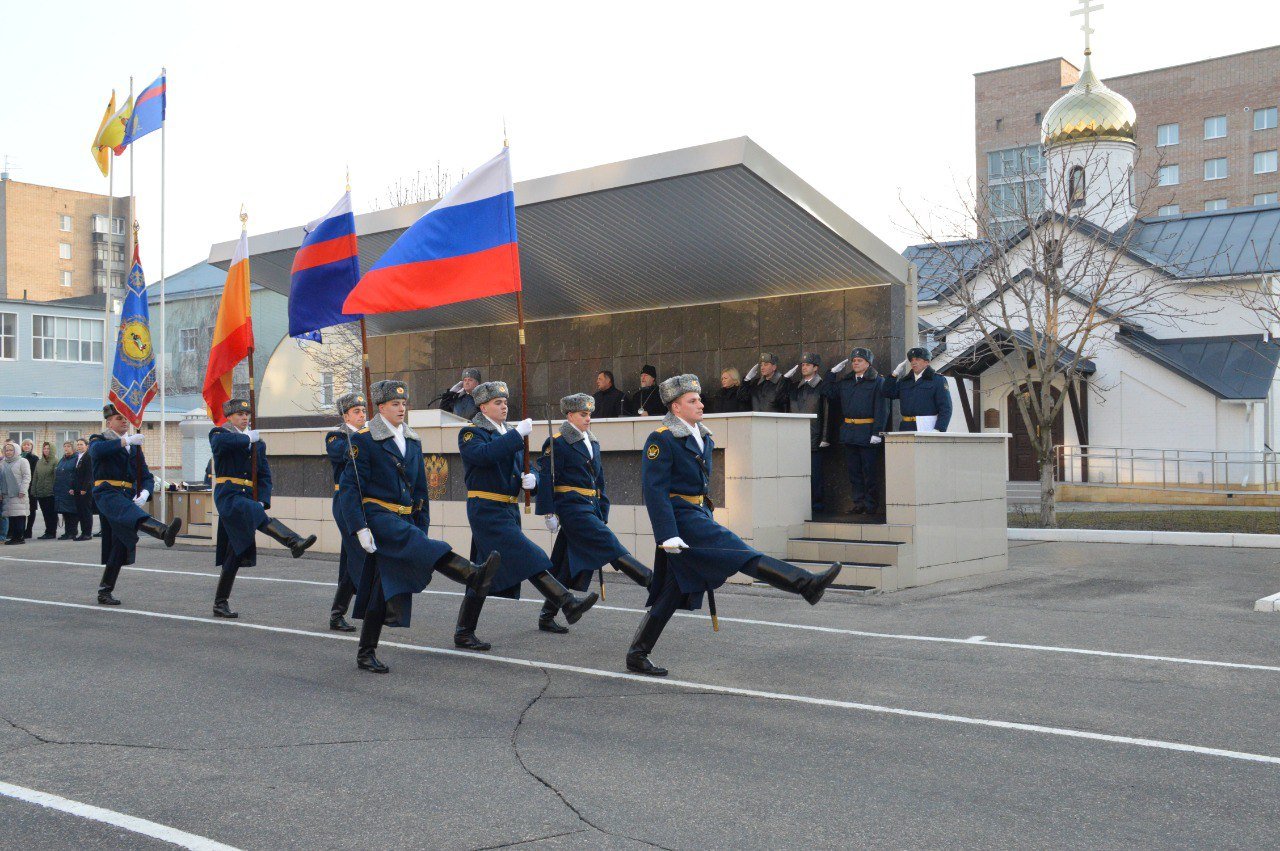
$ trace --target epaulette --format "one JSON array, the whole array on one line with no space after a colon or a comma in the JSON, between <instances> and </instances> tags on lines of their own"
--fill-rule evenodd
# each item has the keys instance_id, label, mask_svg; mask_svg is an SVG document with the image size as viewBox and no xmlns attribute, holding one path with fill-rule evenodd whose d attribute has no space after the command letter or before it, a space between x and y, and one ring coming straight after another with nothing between
<instances>
[{"instance_id":1,"label":"epaulette","mask_svg":"<svg viewBox=\"0 0 1280 851\"><path fill-rule=\"evenodd\" d=\"M369 432L369 428L367 426L362 428L356 433L360 434L364 434Z\"/></svg>"},{"instance_id":2,"label":"epaulette","mask_svg":"<svg viewBox=\"0 0 1280 851\"><path fill-rule=\"evenodd\" d=\"M661 433L669 430L668 426L663 426L656 429L656 433Z\"/></svg>"}]
</instances>

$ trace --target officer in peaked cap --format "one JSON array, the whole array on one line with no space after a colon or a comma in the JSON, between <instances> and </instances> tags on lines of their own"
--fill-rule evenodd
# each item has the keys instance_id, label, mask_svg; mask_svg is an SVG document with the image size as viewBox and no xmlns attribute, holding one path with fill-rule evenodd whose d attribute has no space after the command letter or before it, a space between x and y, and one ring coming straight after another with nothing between
<instances>
[{"instance_id":1,"label":"officer in peaked cap","mask_svg":"<svg viewBox=\"0 0 1280 851\"><path fill-rule=\"evenodd\" d=\"M952 413L952 405L950 393L945 377L936 373L929 364L930 355L924 347L914 347L907 352L907 358L896 367L892 377L885 379L883 393L887 398L899 400L901 419L899 431L918 431L917 418L926 416L937 417L933 428L940 432L946 432Z\"/></svg>"},{"instance_id":2,"label":"officer in peaked cap","mask_svg":"<svg viewBox=\"0 0 1280 851\"><path fill-rule=\"evenodd\" d=\"M748 388L751 401L751 410L757 412L788 412L789 395L782 375L778 371L778 355L768 352L761 352L758 363L752 366L743 380L743 385Z\"/></svg>"},{"instance_id":3,"label":"officer in peaked cap","mask_svg":"<svg viewBox=\"0 0 1280 851\"><path fill-rule=\"evenodd\" d=\"M625 658L628 671L654 676L665 676L668 672L649 661L649 655L668 621L678 608L699 609L703 593L713 591L735 573L742 572L773 586L802 596L811 604L816 604L843 568L838 562L819 575L756 551L714 520L708 494L714 446L711 432L702 424L701 385L696 375L686 374L669 378L660 385L661 398L669 410L660 427L646 439L642 464L642 491L658 547L648 601L649 611L644 617Z\"/></svg>"},{"instance_id":4,"label":"officer in peaked cap","mask_svg":"<svg viewBox=\"0 0 1280 851\"><path fill-rule=\"evenodd\" d=\"M568 588L580 592L588 591L592 573L609 564L642 587L648 587L652 576L650 570L631 555L608 527L609 501L605 488L605 476L599 443L589 430L595 405L593 397L584 393L562 397L559 408L565 417L558 435L545 440L540 458L537 494L537 513L545 516L546 527L554 534L559 532L552 550L553 576ZM540 630L555 633L568 632L567 628L554 621L560 606L549 598L542 608L538 623Z\"/></svg>"},{"instance_id":5,"label":"officer in peaked cap","mask_svg":"<svg viewBox=\"0 0 1280 851\"><path fill-rule=\"evenodd\" d=\"M347 608L357 591L348 566L353 559L363 561L365 554L351 530L346 528L340 511L338 498L342 474L351 457L349 437L366 425L368 405L363 392L352 392L339 397L335 406L343 422L325 435L326 454L331 465L334 486L331 512L341 534L341 541L337 589L331 605L329 626L332 631L352 632L356 629L345 620ZM360 567L354 572L359 575Z\"/></svg>"},{"instance_id":6,"label":"officer in peaked cap","mask_svg":"<svg viewBox=\"0 0 1280 851\"><path fill-rule=\"evenodd\" d=\"M826 391L827 382L820 372L821 360L819 353L806 352L802 354L801 362L786 373L785 378L794 380L789 387L789 408L792 413L812 414L816 417L810 423L811 481L811 506L814 513L825 510L824 497L823 462L825 451L829 446L830 401ZM794 376L798 370L800 375Z\"/></svg>"},{"instance_id":7,"label":"officer in peaked cap","mask_svg":"<svg viewBox=\"0 0 1280 851\"><path fill-rule=\"evenodd\" d=\"M827 395L840 406L841 418L839 440L850 483L854 513L878 516L883 508L882 500L883 456L882 435L887 427L889 404L882 391L884 380L873 367L874 355L868 348L856 347L850 353L849 358L832 368L826 387Z\"/></svg>"},{"instance_id":8,"label":"officer in peaked cap","mask_svg":"<svg viewBox=\"0 0 1280 851\"><path fill-rule=\"evenodd\" d=\"M209 434L214 474L214 500L219 516L215 559L221 570L216 590L213 612L216 617L235 618L239 615L229 608L229 599L239 567L256 565L255 535L258 530L288 549L296 559L317 541L315 534L304 538L267 514L271 504L272 481L266 446L258 431L250 427L251 408L248 400L232 397L223 406L225 425L214 427Z\"/></svg>"}]
</instances>

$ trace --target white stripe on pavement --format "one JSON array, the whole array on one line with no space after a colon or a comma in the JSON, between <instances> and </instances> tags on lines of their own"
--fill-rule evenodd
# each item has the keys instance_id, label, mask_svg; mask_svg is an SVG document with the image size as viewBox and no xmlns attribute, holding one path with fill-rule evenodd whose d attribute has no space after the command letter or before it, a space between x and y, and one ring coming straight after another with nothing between
<instances>
[{"instance_id":1,"label":"white stripe on pavement","mask_svg":"<svg viewBox=\"0 0 1280 851\"><path fill-rule=\"evenodd\" d=\"M642 682L653 685L835 708L1088 740L1276 765L1280 765L1280 757L1155 739L1117 735L1024 723L932 712L787 693L764 691L667 678L654 678L629 673L558 663L396 642L384 642L379 645L426 653L529 668L560 671L601 678ZM358 641L358 637L230 620L197 617L159 612L0 595L0 600L93 611L102 614L130 614L161 619L243 628L275 633L353 642Z\"/></svg>"},{"instance_id":2,"label":"white stripe on pavement","mask_svg":"<svg viewBox=\"0 0 1280 851\"><path fill-rule=\"evenodd\" d=\"M772 627L839 635L888 640L946 644L1088 656L1280 673L1280 666L1193 658L1099 650L1076 647L990 641L984 635L967 638L888 633L726 616L719 616L719 622ZM242 575L237 580L309 585L334 588L335 582ZM154 573L217 578L220 574L202 572L125 566L124 570ZM102 565L54 560L36 560L0 556L0 560L98 568ZM648 609L605 605L597 603L591 610L644 614ZM540 598L513 600L509 598L492 597L489 601L543 604ZM677 617L709 621L709 615L683 611L675 613ZM449 596L462 596L462 592L426 589L422 593Z\"/></svg>"},{"instance_id":3,"label":"white stripe on pavement","mask_svg":"<svg viewBox=\"0 0 1280 851\"><path fill-rule=\"evenodd\" d=\"M195 851L238 851L235 847L155 822L65 798L52 794L0 781L0 795L117 827Z\"/></svg>"}]
</instances>

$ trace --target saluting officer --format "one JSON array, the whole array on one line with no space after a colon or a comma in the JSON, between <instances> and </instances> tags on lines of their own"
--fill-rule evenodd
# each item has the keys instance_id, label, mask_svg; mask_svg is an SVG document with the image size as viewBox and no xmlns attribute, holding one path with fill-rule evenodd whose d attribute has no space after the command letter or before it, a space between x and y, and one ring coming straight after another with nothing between
<instances>
[{"instance_id":1,"label":"saluting officer","mask_svg":"<svg viewBox=\"0 0 1280 851\"><path fill-rule=\"evenodd\" d=\"M482 380L482 375L480 370L476 368L467 368L462 371L462 379L441 395L441 409L446 410L461 418L469 420L474 417L478 409L471 394L474 389Z\"/></svg>"},{"instance_id":2,"label":"saluting officer","mask_svg":"<svg viewBox=\"0 0 1280 851\"><path fill-rule=\"evenodd\" d=\"M842 414L839 438L851 489L854 512L875 515L882 509L881 478L883 449L882 434L887 427L889 405L882 391L884 380L873 367L874 355L869 349L858 347L851 350L849 358L832 368L830 381L826 383L826 394L839 402ZM847 368L848 374L840 376Z\"/></svg>"},{"instance_id":3,"label":"saluting officer","mask_svg":"<svg viewBox=\"0 0 1280 851\"><path fill-rule=\"evenodd\" d=\"M696 375L686 374L669 378L660 384L661 399L670 409L661 426L646 439L642 469L642 489L658 548L647 604L651 609L644 617L625 658L627 670L653 676L666 676L667 670L652 664L648 656L676 608L700 609L703 593L720 587L733 573L742 572L773 586L802 596L811 604L816 604L843 568L838 562L822 573L812 573L755 550L714 520L708 496L714 446L711 432L702 424L703 408L700 383Z\"/></svg>"},{"instance_id":4,"label":"saluting officer","mask_svg":"<svg viewBox=\"0 0 1280 851\"><path fill-rule=\"evenodd\" d=\"M760 355L759 362L751 367L744 379L744 386L748 388L751 404L751 410L755 412L787 412L789 408L789 397L783 376L778 371L778 358L776 354L765 352Z\"/></svg>"},{"instance_id":5,"label":"saluting officer","mask_svg":"<svg viewBox=\"0 0 1280 851\"><path fill-rule=\"evenodd\" d=\"M351 459L342 472L338 499L344 527L351 530L368 558L351 559L347 565L358 591L353 617L364 618L357 653L357 667L376 673L387 673L390 669L374 655L383 626L409 627L413 594L423 592L436 571L465 586L468 594L483 600L500 559L495 556L479 567L454 552L447 543L430 538L428 492L420 438L406 423L409 397L405 383L387 379L374 384L370 391L378 412L364 428L349 437Z\"/></svg>"},{"instance_id":6,"label":"saluting officer","mask_svg":"<svg viewBox=\"0 0 1280 851\"><path fill-rule=\"evenodd\" d=\"M561 398L560 409L566 418L560 427L558 436L544 441L537 487L537 513L546 516L546 526L553 533L559 532L552 552L553 576L568 588L582 593L589 589L592 573L609 564L646 589L652 578L652 572L627 551L607 525L610 503L605 490L605 479L599 443L589 431L594 404L592 396L580 393ZM541 610L538 622L539 630L564 634L569 630L555 621L559 605L549 598Z\"/></svg>"},{"instance_id":7,"label":"saluting officer","mask_svg":"<svg viewBox=\"0 0 1280 851\"><path fill-rule=\"evenodd\" d=\"M143 437L140 433L128 434L128 422L111 403L102 408L106 430L90 437L88 451L94 482L92 493L102 520L103 529L101 555L104 566L97 597L98 604L119 605L121 601L112 595L121 567L134 563L139 530L162 541L171 548L183 522L175 517L167 526L149 515L142 507L149 499L156 484L142 449Z\"/></svg>"},{"instance_id":8,"label":"saluting officer","mask_svg":"<svg viewBox=\"0 0 1280 851\"><path fill-rule=\"evenodd\" d=\"M573 624L598 600L594 592L579 598L552 575L553 566L545 552L522 532L518 503L522 490L535 491L538 477L533 473L523 473L524 439L532 430L532 419L526 419L513 426L507 425L509 391L506 382L492 381L479 385L472 393L481 409L470 425L462 428L458 437L467 490L467 516L472 532L473 558L497 552L502 555L502 564L492 582L491 595L520 599L520 583L526 579ZM475 630L484 600L467 594L455 638L456 647L487 651L491 645L476 638Z\"/></svg>"},{"instance_id":9,"label":"saluting officer","mask_svg":"<svg viewBox=\"0 0 1280 851\"><path fill-rule=\"evenodd\" d=\"M886 398L899 399L901 419L899 431L918 431L917 418L925 416L936 417L935 429L940 432L946 431L952 414L952 405L950 393L945 377L937 374L929 364L929 353L922 347L912 347L907 354L907 358L896 367L892 377L885 379L882 391Z\"/></svg>"},{"instance_id":10,"label":"saluting officer","mask_svg":"<svg viewBox=\"0 0 1280 851\"><path fill-rule=\"evenodd\" d=\"M217 617L236 618L238 614L229 608L229 597L239 568L256 566L255 532L260 531L290 550L295 559L316 542L315 534L303 538L279 521L266 515L271 503L272 482L266 447L257 430L250 428L250 406L248 400L233 398L224 403L223 410L228 425L213 428L209 435L214 473L214 501L219 517L216 547L216 563L222 566L212 613ZM256 454L256 481L253 467Z\"/></svg>"},{"instance_id":11,"label":"saluting officer","mask_svg":"<svg viewBox=\"0 0 1280 851\"><path fill-rule=\"evenodd\" d=\"M823 472L824 451L830 446L829 436L830 418L829 414L830 402L827 388L830 383L823 378L820 371L821 359L819 354L814 352L804 352L800 363L784 375L790 380L798 368L801 374L790 387L789 409L793 413L814 414L815 418L810 424L811 478L811 508L814 513L825 511L825 492Z\"/></svg>"},{"instance_id":12,"label":"saluting officer","mask_svg":"<svg viewBox=\"0 0 1280 851\"><path fill-rule=\"evenodd\" d=\"M354 532L346 526L340 510L338 496L342 473L350 459L349 437L365 426L367 415L366 401L363 393L355 392L341 396L336 403L337 410L343 421L341 425L328 433L325 439L326 453L332 469L334 489L331 511L341 534L341 541L337 589L331 606L329 627L332 631L355 632L355 627L348 623L345 618L347 607L357 591L348 566L353 559L363 560L365 553L354 536Z\"/></svg>"}]
</instances>

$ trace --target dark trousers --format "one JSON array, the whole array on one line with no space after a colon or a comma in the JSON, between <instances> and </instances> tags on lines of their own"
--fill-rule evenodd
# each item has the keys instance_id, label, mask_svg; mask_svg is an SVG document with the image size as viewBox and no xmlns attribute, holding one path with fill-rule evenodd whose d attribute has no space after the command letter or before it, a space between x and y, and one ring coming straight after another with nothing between
<instances>
[{"instance_id":1,"label":"dark trousers","mask_svg":"<svg viewBox=\"0 0 1280 851\"><path fill-rule=\"evenodd\" d=\"M667 580L654 603L649 609L648 622L650 627L656 631L652 636L652 644L656 643L666 625L680 606L685 596L673 574L667 573Z\"/></svg>"},{"instance_id":2,"label":"dark trousers","mask_svg":"<svg viewBox=\"0 0 1280 851\"><path fill-rule=\"evenodd\" d=\"M861 506L869 513L874 513L883 508L881 494L881 446L844 444L842 448L847 472L849 477L855 512Z\"/></svg>"},{"instance_id":3,"label":"dark trousers","mask_svg":"<svg viewBox=\"0 0 1280 851\"><path fill-rule=\"evenodd\" d=\"M24 535L28 539L32 537L37 517L38 500L35 496L29 494L29 512L26 519Z\"/></svg>"},{"instance_id":4,"label":"dark trousers","mask_svg":"<svg viewBox=\"0 0 1280 851\"><path fill-rule=\"evenodd\" d=\"M19 516L9 517L9 526L7 539L11 541L19 541L25 539L26 535L26 523L27 517Z\"/></svg>"},{"instance_id":5,"label":"dark trousers","mask_svg":"<svg viewBox=\"0 0 1280 851\"><path fill-rule=\"evenodd\" d=\"M45 534L50 536L55 535L58 527L58 516L55 510L55 500L53 496L37 498L37 502L44 521Z\"/></svg>"},{"instance_id":6,"label":"dark trousers","mask_svg":"<svg viewBox=\"0 0 1280 851\"><path fill-rule=\"evenodd\" d=\"M78 514L74 513L63 513L62 515L64 526L64 534L70 537L76 537L78 530Z\"/></svg>"},{"instance_id":7,"label":"dark trousers","mask_svg":"<svg viewBox=\"0 0 1280 851\"><path fill-rule=\"evenodd\" d=\"M370 591L364 614L358 647L362 651L376 649L386 617L387 606L375 560L370 558L366 563L366 570L372 571Z\"/></svg>"},{"instance_id":8,"label":"dark trousers","mask_svg":"<svg viewBox=\"0 0 1280 851\"><path fill-rule=\"evenodd\" d=\"M92 496L88 494L81 495L77 494L75 498L79 528L79 534L82 536L87 536L92 534L93 524L93 505Z\"/></svg>"},{"instance_id":9,"label":"dark trousers","mask_svg":"<svg viewBox=\"0 0 1280 851\"><path fill-rule=\"evenodd\" d=\"M120 571L127 557L128 552L125 546L118 542L114 542L104 565L104 570L100 584L100 590L110 591L114 590Z\"/></svg>"},{"instance_id":10,"label":"dark trousers","mask_svg":"<svg viewBox=\"0 0 1280 851\"><path fill-rule=\"evenodd\" d=\"M821 449L811 450L811 507L813 512L820 512L825 510L825 494L823 466L825 451Z\"/></svg>"}]
</instances>

